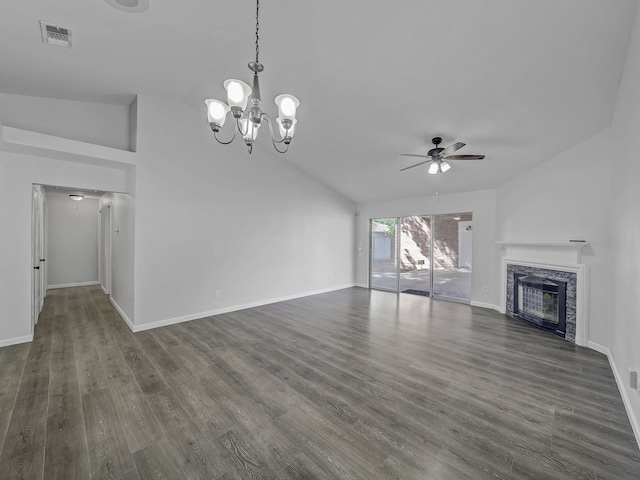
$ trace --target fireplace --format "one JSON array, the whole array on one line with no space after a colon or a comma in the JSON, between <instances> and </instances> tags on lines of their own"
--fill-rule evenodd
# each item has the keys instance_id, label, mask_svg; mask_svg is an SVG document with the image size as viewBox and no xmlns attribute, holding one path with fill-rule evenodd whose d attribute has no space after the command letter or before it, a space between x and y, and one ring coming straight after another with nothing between
<instances>
[{"instance_id":1,"label":"fireplace","mask_svg":"<svg viewBox=\"0 0 640 480\"><path fill-rule=\"evenodd\" d=\"M566 281L552 280L534 275L520 274L514 274L513 293L513 315L536 325L554 334L564 338L566 333Z\"/></svg>"},{"instance_id":2,"label":"fireplace","mask_svg":"<svg viewBox=\"0 0 640 480\"><path fill-rule=\"evenodd\" d=\"M509 263L506 266L506 314L510 316L524 320L552 333L575 343L576 336L577 304L577 273L555 269L550 266L540 266Z\"/></svg>"},{"instance_id":3,"label":"fireplace","mask_svg":"<svg viewBox=\"0 0 640 480\"><path fill-rule=\"evenodd\" d=\"M586 346L588 340L589 306L589 283L588 266L581 263L581 251L590 244L585 241L498 241L502 250L501 267L501 286L500 311L505 314L534 324L581 346Z\"/></svg>"}]
</instances>

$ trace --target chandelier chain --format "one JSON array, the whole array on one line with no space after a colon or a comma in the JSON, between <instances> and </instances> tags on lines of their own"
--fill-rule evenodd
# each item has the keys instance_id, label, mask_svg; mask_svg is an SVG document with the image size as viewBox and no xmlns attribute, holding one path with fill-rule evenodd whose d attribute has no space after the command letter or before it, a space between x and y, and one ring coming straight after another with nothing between
<instances>
[{"instance_id":1,"label":"chandelier chain","mask_svg":"<svg viewBox=\"0 0 640 480\"><path fill-rule=\"evenodd\" d=\"M257 0L256 5L256 43L255 41L256 49L256 63L259 63L259 0Z\"/></svg>"}]
</instances>

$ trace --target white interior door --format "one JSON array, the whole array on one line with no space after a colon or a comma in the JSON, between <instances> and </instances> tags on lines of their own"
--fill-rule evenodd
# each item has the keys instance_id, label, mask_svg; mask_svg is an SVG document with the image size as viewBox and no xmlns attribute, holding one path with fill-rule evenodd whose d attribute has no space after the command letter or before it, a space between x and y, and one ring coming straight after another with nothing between
<instances>
[{"instance_id":1,"label":"white interior door","mask_svg":"<svg viewBox=\"0 0 640 480\"><path fill-rule=\"evenodd\" d=\"M39 186L33 186L32 195L32 294L32 327L37 324L39 315L42 309L44 298L44 270L43 268L45 260L44 251L44 200Z\"/></svg>"}]
</instances>

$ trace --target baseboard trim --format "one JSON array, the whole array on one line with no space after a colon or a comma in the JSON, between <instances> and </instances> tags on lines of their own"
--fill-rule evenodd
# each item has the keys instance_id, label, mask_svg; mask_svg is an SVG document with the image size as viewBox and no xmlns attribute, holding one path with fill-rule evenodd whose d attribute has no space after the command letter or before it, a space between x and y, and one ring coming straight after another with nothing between
<instances>
[{"instance_id":1,"label":"baseboard trim","mask_svg":"<svg viewBox=\"0 0 640 480\"><path fill-rule=\"evenodd\" d=\"M131 321L123 310L111 296L110 298L110 302L115 309L122 318L123 319L125 323L131 331L135 332L134 325L132 321Z\"/></svg>"},{"instance_id":2,"label":"baseboard trim","mask_svg":"<svg viewBox=\"0 0 640 480\"><path fill-rule=\"evenodd\" d=\"M350 288L357 286L356 284L349 284L340 286L297 294L274 298L212 310L178 317L171 318L145 324L133 325L132 331L137 332L171 325L222 314L261 306L320 294Z\"/></svg>"},{"instance_id":3,"label":"baseboard trim","mask_svg":"<svg viewBox=\"0 0 640 480\"><path fill-rule=\"evenodd\" d=\"M0 340L0 347L4 347L18 344L27 343L33 341L33 335L25 335L27 336L15 337L13 338Z\"/></svg>"},{"instance_id":4,"label":"baseboard trim","mask_svg":"<svg viewBox=\"0 0 640 480\"><path fill-rule=\"evenodd\" d=\"M472 306L490 309L495 310L501 313L500 311L500 307L497 305L481 302L475 301L471 301L470 304Z\"/></svg>"},{"instance_id":5,"label":"baseboard trim","mask_svg":"<svg viewBox=\"0 0 640 480\"><path fill-rule=\"evenodd\" d=\"M617 367L609 349L606 347L589 340L587 346L607 356L610 365L612 369L617 386L622 398L637 444L640 449L640 424L632 408L630 399L627 390L623 381L624 376L621 375Z\"/></svg>"},{"instance_id":6,"label":"baseboard trim","mask_svg":"<svg viewBox=\"0 0 640 480\"><path fill-rule=\"evenodd\" d=\"M49 284L48 289L55 289L66 288L84 286L99 285L99 281L93 281L91 282L83 282L64 284L50 285Z\"/></svg>"},{"instance_id":7,"label":"baseboard trim","mask_svg":"<svg viewBox=\"0 0 640 480\"><path fill-rule=\"evenodd\" d=\"M610 363L612 363L611 360L610 353L607 347L605 347L597 343L592 341L588 341L586 346L602 354L606 355L609 359ZM613 364L612 367L613 369Z\"/></svg>"},{"instance_id":8,"label":"baseboard trim","mask_svg":"<svg viewBox=\"0 0 640 480\"><path fill-rule=\"evenodd\" d=\"M368 284L360 283L356 283L352 286L363 288L370 288Z\"/></svg>"}]
</instances>

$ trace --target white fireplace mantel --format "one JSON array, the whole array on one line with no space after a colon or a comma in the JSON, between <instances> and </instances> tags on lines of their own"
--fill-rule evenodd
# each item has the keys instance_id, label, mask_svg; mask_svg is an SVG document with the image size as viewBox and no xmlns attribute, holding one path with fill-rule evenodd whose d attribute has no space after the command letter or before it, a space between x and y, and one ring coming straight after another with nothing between
<instances>
[{"instance_id":1,"label":"white fireplace mantel","mask_svg":"<svg viewBox=\"0 0 640 480\"><path fill-rule=\"evenodd\" d=\"M505 251L504 256L511 258L518 258L524 260L529 260L539 262L554 263L577 264L581 264L581 250L590 244L586 241L495 241L496 244L501 246Z\"/></svg>"}]
</instances>

